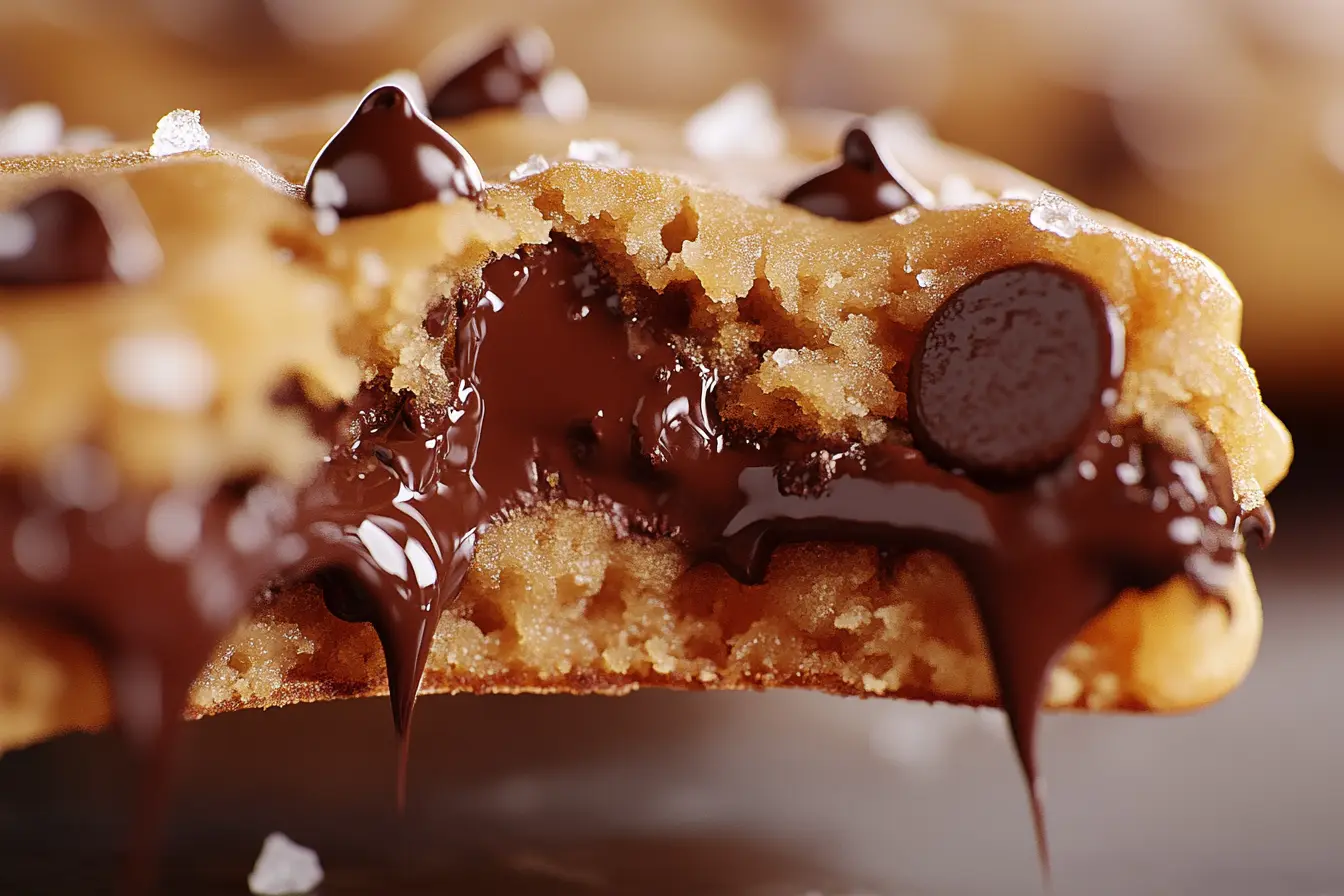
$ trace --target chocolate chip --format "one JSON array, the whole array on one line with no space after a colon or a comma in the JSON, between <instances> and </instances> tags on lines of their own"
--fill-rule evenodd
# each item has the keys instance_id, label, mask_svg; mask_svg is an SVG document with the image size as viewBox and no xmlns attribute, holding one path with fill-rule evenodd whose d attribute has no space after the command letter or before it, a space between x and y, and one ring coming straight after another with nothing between
<instances>
[{"instance_id":1,"label":"chocolate chip","mask_svg":"<svg viewBox=\"0 0 1344 896\"><path fill-rule=\"evenodd\" d=\"M784 203L802 208L819 216L850 222L860 222L885 217L916 203L916 196L923 196L925 192L878 144L882 137L878 128L866 122L859 122L847 132L842 142L841 162L793 189L783 199Z\"/></svg>"},{"instance_id":2,"label":"chocolate chip","mask_svg":"<svg viewBox=\"0 0 1344 896\"><path fill-rule=\"evenodd\" d=\"M431 201L446 201L460 197L480 202L485 187L477 164L454 139L418 112L405 92L394 85L383 85L369 92L342 130L333 136L312 164L305 189L309 205L345 218L383 214Z\"/></svg>"},{"instance_id":3,"label":"chocolate chip","mask_svg":"<svg viewBox=\"0 0 1344 896\"><path fill-rule=\"evenodd\" d=\"M83 193L68 187L57 187L30 198L11 210L0 212L0 284L14 286L51 285L108 282L120 279L114 262L113 243L109 227L98 207Z\"/></svg>"},{"instance_id":4,"label":"chocolate chip","mask_svg":"<svg viewBox=\"0 0 1344 896\"><path fill-rule=\"evenodd\" d=\"M434 93L429 105L430 113L437 119L455 119L492 109L519 109L544 113L557 118L574 118L586 111L586 94L572 73L553 70L554 51L549 36L539 28L518 30L505 36L474 59L448 76Z\"/></svg>"},{"instance_id":5,"label":"chocolate chip","mask_svg":"<svg viewBox=\"0 0 1344 896\"><path fill-rule=\"evenodd\" d=\"M992 480L1014 479L1055 466L1075 449L1103 407L1103 394L1114 385L1112 336L1106 302L1094 285L1068 270L1041 264L1026 264L987 274L951 296L929 321L913 361L910 382L911 423L919 447L938 462Z\"/></svg>"}]
</instances>

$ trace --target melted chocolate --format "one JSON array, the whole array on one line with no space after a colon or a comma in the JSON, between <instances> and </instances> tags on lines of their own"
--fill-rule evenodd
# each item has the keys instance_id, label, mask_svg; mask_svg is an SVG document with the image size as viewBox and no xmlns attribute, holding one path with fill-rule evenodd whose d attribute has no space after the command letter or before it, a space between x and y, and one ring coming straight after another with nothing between
<instances>
[{"instance_id":1,"label":"melted chocolate","mask_svg":"<svg viewBox=\"0 0 1344 896\"><path fill-rule=\"evenodd\" d=\"M930 461L920 450L893 443L870 446L804 445L780 437L756 444L727 434L714 415L715 376L669 349L667 335L626 319L620 294L574 244L561 240L488 264L481 296L461 310L453 364L460 401L444 414L419 414L402 401L335 462L315 494L316 527L332 550L321 559L353 571L360 587L341 584L345 616L373 620L387 648L394 709L405 727L438 616L460 588L478 535L509 509L555 496L603 507L623 530L673 536L702 561L718 562L742 582L761 582L775 547L798 541L860 541L891 550L937 549L957 560L972 586L1019 755L1036 796L1035 725L1048 669L1061 650L1126 588L1150 588L1183 571L1215 596L1230 575L1242 542L1230 522L1234 506L1226 466L1188 422L1185 442L1168 434L1160 442L1137 425L1111 427L1105 413L1118 366L1119 326L1089 283L1064 272L1031 264L986 277L952 298L922 347L924 399L945 387L938 377L982 380L1005 363L1052 351L1077 364L1087 409L1070 393L1066 426L1044 426L1038 446L1011 430L1002 470L984 431L968 441L985 482ZM1021 314L1021 333L989 342L994 351L967 350L965 341ZM1034 397L999 396L1027 417L1038 413ZM1006 475L1037 467L1034 479L1005 486ZM1062 440L1081 425L1086 430L1061 457ZM1061 341L1079 338L1086 344L1075 358ZM925 420L917 431L945 433ZM1065 314L1054 303L1078 304Z\"/></svg>"},{"instance_id":2,"label":"melted chocolate","mask_svg":"<svg viewBox=\"0 0 1344 896\"><path fill-rule=\"evenodd\" d=\"M0 608L10 615L36 618L84 634L105 662L118 728L145 763L138 823L135 877L147 877L152 842L166 804L169 760L190 686L217 646L251 602L259 585L297 545L283 538L293 519L293 496L282 487L271 483L243 483L216 491L119 492L113 461L94 449L75 449L51 458L41 476L0 475L0 595Z\"/></svg>"},{"instance_id":3,"label":"melted chocolate","mask_svg":"<svg viewBox=\"0 0 1344 896\"><path fill-rule=\"evenodd\" d=\"M474 161L453 138L418 112L405 92L393 85L383 85L367 94L345 126L327 143L311 165L304 190L309 204L320 210L331 210L343 218L383 214L431 201L450 201L459 197L481 202L484 189L482 177Z\"/></svg>"},{"instance_id":4,"label":"melted chocolate","mask_svg":"<svg viewBox=\"0 0 1344 896\"><path fill-rule=\"evenodd\" d=\"M923 191L879 144L880 136L877 130L860 121L843 138L840 162L790 191L781 201L807 210L819 216L850 222L861 222L888 216L914 204Z\"/></svg>"},{"instance_id":5,"label":"melted chocolate","mask_svg":"<svg viewBox=\"0 0 1344 896\"><path fill-rule=\"evenodd\" d=\"M108 282L120 279L114 263L112 236L99 208L83 193L67 187L59 187L39 194L0 214L0 286L34 286Z\"/></svg>"},{"instance_id":6,"label":"melted chocolate","mask_svg":"<svg viewBox=\"0 0 1344 896\"><path fill-rule=\"evenodd\" d=\"M429 113L436 119L450 120L493 109L517 109L540 112L557 117L569 117L570 110L560 103L561 97L548 87L548 81L556 74L553 70L554 52L552 43L544 31L532 27L507 34L472 61L445 79L429 101Z\"/></svg>"}]
</instances>

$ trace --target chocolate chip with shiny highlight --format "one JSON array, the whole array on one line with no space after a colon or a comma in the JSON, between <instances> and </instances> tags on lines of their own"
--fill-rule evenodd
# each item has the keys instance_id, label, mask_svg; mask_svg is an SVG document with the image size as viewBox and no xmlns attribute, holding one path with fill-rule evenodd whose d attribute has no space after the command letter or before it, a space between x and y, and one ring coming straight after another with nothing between
<instances>
[{"instance_id":1,"label":"chocolate chip with shiny highlight","mask_svg":"<svg viewBox=\"0 0 1344 896\"><path fill-rule=\"evenodd\" d=\"M108 185L100 202L88 193L70 186L56 186L30 197L8 210L0 211L0 286L69 285L137 280L158 268L161 255L133 195L126 189L124 198ZM121 214L109 218L111 200L122 200Z\"/></svg>"},{"instance_id":2,"label":"chocolate chip with shiny highlight","mask_svg":"<svg viewBox=\"0 0 1344 896\"><path fill-rule=\"evenodd\" d=\"M447 77L433 94L429 104L430 114L437 119L454 119L493 109L517 109L545 114L560 119L580 118L587 109L587 95L577 77L567 70L553 68L554 50L549 36L539 28L528 28L507 34Z\"/></svg>"},{"instance_id":3,"label":"chocolate chip with shiny highlight","mask_svg":"<svg viewBox=\"0 0 1344 896\"><path fill-rule=\"evenodd\" d=\"M917 203L916 197L925 193L878 145L881 135L876 128L860 121L846 133L842 143L840 163L791 190L782 200L786 204L797 206L819 216L849 222L860 222L885 217Z\"/></svg>"},{"instance_id":4,"label":"chocolate chip with shiny highlight","mask_svg":"<svg viewBox=\"0 0 1344 896\"><path fill-rule=\"evenodd\" d=\"M306 199L314 208L347 218L382 214L433 201L450 201L459 197L478 202L483 198L484 183L477 164L454 139L419 112L407 94L395 85L383 85L369 92L342 130L333 136L314 161L306 180Z\"/></svg>"},{"instance_id":5,"label":"chocolate chip with shiny highlight","mask_svg":"<svg viewBox=\"0 0 1344 896\"><path fill-rule=\"evenodd\" d=\"M951 296L929 321L913 361L910 380L911 425L919 448L939 463L993 481L1011 480L1056 466L1074 451L1103 408L1105 393L1115 385L1111 325L1106 300L1092 283L1065 269L1042 264L1026 264L987 274Z\"/></svg>"}]
</instances>

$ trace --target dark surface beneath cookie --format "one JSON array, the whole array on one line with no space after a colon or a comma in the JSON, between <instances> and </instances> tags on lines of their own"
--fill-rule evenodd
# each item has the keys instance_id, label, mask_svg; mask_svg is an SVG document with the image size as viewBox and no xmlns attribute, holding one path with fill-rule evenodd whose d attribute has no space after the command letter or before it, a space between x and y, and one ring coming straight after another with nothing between
<instances>
[{"instance_id":1,"label":"dark surface beneath cookie","mask_svg":"<svg viewBox=\"0 0 1344 896\"><path fill-rule=\"evenodd\" d=\"M646 692L627 698L432 698L421 707L410 773L417 784L405 817L398 819L394 801L395 745L383 700L358 701L217 718L189 726L174 824L165 851L166 894L246 894L246 876L266 834L276 829L318 850L329 876L320 893L697 894L926 894L1014 896L1040 893L1027 804L999 713L799 694L683 694ZM1338 590L1344 567L1330 523L1344 494L1344 479L1319 445L1335 437L1329 426L1287 414L1302 436L1299 466L1275 502L1282 528L1272 551L1252 555L1266 611L1266 639L1260 660L1244 688L1208 711L1176 718L1054 716L1043 725L1042 752L1058 896L1157 893L1197 896L1311 896L1344 891L1344 862L1337 850L1344 808L1334 784L1344 764L1344 656L1336 647L1344 616ZM110 893L127 803L128 764L110 737L76 736L0 759L0 893Z\"/></svg>"}]
</instances>

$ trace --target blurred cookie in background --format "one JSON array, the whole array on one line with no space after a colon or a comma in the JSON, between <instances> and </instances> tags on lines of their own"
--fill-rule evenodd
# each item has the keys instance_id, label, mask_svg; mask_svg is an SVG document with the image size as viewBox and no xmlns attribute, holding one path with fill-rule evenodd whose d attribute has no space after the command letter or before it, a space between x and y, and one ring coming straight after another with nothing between
<instances>
[{"instance_id":1,"label":"blurred cookie in background","mask_svg":"<svg viewBox=\"0 0 1344 896\"><path fill-rule=\"evenodd\" d=\"M0 12L0 102L52 101L70 121L137 135L173 107L200 108L208 120L262 104L357 88L389 70L416 66L442 42L529 21L547 28L560 59L580 76L596 102L634 102L688 112L746 78L761 81L785 104L840 107L864 113L904 105L925 113L941 136L1003 160L1152 229L1186 241L1225 267L1246 298L1247 352L1270 391L1315 395L1337 380L1344 341L1344 304L1335 300L1334 241L1344 219L1344 6L1307 0L1244 0L1215 4L1194 0L811 0L602 4L594 0L436 3L429 0L199 0L10 0Z\"/></svg>"}]
</instances>

